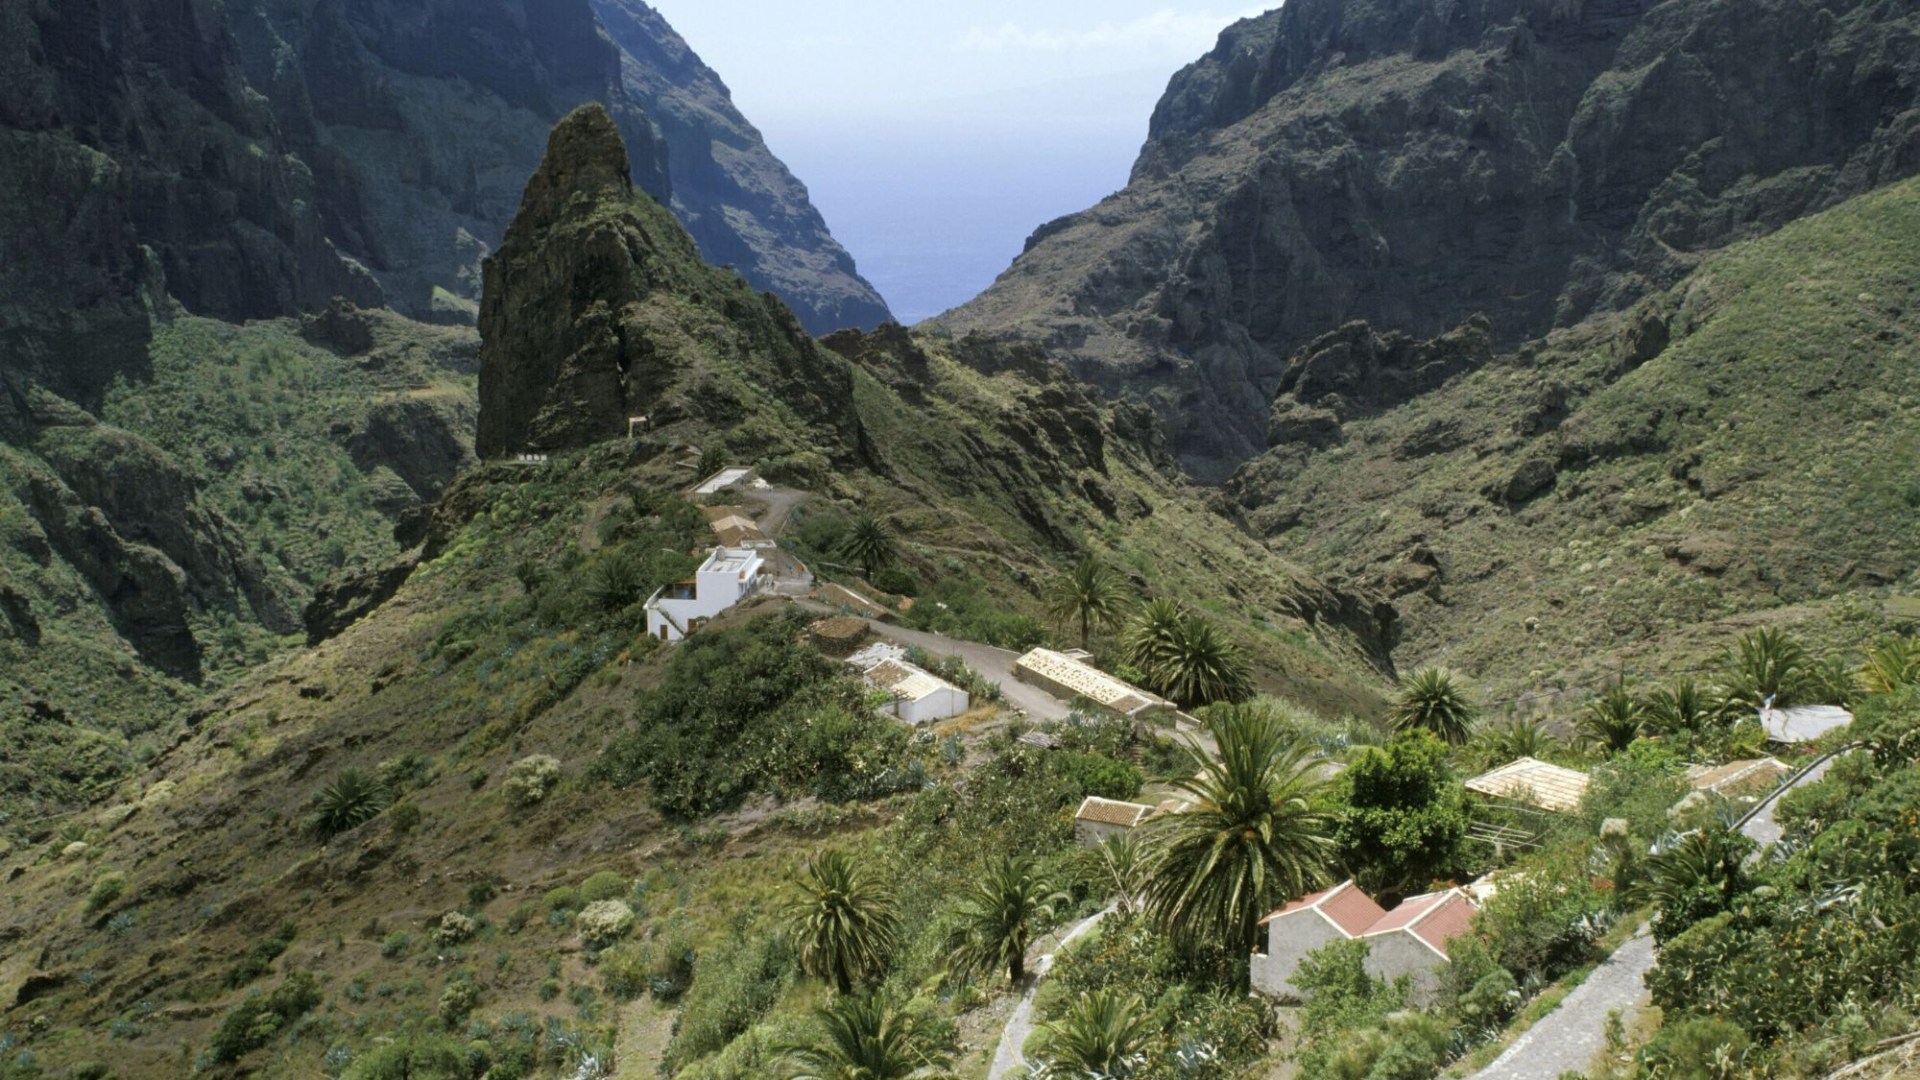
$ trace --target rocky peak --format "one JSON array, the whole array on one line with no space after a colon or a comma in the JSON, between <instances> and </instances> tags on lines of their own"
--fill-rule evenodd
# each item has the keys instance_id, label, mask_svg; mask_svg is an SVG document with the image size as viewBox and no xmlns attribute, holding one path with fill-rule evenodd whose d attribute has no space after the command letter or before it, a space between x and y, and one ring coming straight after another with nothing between
<instances>
[{"instance_id":1,"label":"rocky peak","mask_svg":"<svg viewBox=\"0 0 1920 1080\"><path fill-rule=\"evenodd\" d=\"M574 209L576 197L594 202L609 199L625 200L633 194L631 167L620 131L604 107L596 104L577 109L553 128L542 162L528 182L520 211L509 230L509 241L553 226L562 215Z\"/></svg>"}]
</instances>

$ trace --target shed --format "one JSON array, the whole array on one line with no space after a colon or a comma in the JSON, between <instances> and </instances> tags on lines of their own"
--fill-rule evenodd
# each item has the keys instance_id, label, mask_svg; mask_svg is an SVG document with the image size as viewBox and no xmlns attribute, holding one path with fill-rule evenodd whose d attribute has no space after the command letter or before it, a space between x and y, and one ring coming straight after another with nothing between
<instances>
[{"instance_id":1,"label":"shed","mask_svg":"<svg viewBox=\"0 0 1920 1080\"><path fill-rule=\"evenodd\" d=\"M1018 659L1015 665L1015 677L1066 701L1082 698L1130 718L1136 718L1150 714L1175 711L1173 705L1164 699L1129 684L1073 656L1045 648L1036 648Z\"/></svg>"},{"instance_id":2,"label":"shed","mask_svg":"<svg viewBox=\"0 0 1920 1080\"><path fill-rule=\"evenodd\" d=\"M867 684L890 695L890 702L883 710L908 723L918 725L962 714L971 706L967 692L904 659L905 649L882 642L861 649L848 659L849 664L859 670Z\"/></svg>"},{"instance_id":3,"label":"shed","mask_svg":"<svg viewBox=\"0 0 1920 1080\"><path fill-rule=\"evenodd\" d=\"M1564 813L1577 809L1590 783L1588 774L1528 757L1523 757L1509 764L1468 780L1464 784L1467 790L1494 798L1524 803L1545 811Z\"/></svg>"},{"instance_id":4,"label":"shed","mask_svg":"<svg viewBox=\"0 0 1920 1080\"><path fill-rule=\"evenodd\" d=\"M1128 833L1154 815L1155 808L1147 805L1092 796L1088 796L1083 801L1075 815L1074 832L1076 841L1087 846L1095 846L1111 836Z\"/></svg>"},{"instance_id":5,"label":"shed","mask_svg":"<svg viewBox=\"0 0 1920 1080\"><path fill-rule=\"evenodd\" d=\"M1772 757L1734 761L1717 766L1696 766L1687 773L1686 777L1692 789L1733 797L1770 791L1784 781L1793 771L1788 765Z\"/></svg>"}]
</instances>

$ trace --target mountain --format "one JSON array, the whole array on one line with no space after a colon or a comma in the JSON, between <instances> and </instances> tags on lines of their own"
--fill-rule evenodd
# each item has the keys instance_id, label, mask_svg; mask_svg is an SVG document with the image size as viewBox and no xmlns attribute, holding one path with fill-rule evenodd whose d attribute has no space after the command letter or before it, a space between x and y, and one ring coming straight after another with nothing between
<instances>
[{"instance_id":1,"label":"mountain","mask_svg":"<svg viewBox=\"0 0 1920 1080\"><path fill-rule=\"evenodd\" d=\"M1494 346L1508 348L1667 290L1716 251L1920 170L1920 14L1886 0L1491 0L1407 3L1396 0L1298 0L1227 29L1212 52L1171 80L1127 188L1087 211L1041 226L1014 264L984 295L938 320L956 333L975 330L1045 343L1106 394L1150 401L1166 423L1171 448L1194 476L1217 482L1265 448L1269 408L1295 350L1351 320L1425 339L1484 314Z\"/></svg>"},{"instance_id":2,"label":"mountain","mask_svg":"<svg viewBox=\"0 0 1920 1080\"><path fill-rule=\"evenodd\" d=\"M1404 656L1438 659L1509 689L1554 695L1551 683L1583 689L1611 677L1704 662L1734 631L1756 625L1796 625L1810 641L1849 642L1892 625L1885 598L1920 591L1920 433L1920 272L1920 180L1905 180L1705 257L1684 279L1623 313L1595 318L1508 351L1495 348L1489 325L1479 318L1427 341L1354 322L1308 343L1291 357L1270 416L1269 449L1234 473L1221 496L1283 556L1390 597L1404 622Z\"/></svg>"},{"instance_id":3,"label":"mountain","mask_svg":"<svg viewBox=\"0 0 1920 1080\"><path fill-rule=\"evenodd\" d=\"M612 41L621 50L624 88L642 105L667 144L672 210L693 236L707 262L735 267L753 286L777 294L816 336L847 328L871 329L893 319L884 301L858 273L852 259L832 237L804 187L768 149L759 133L733 104L727 87L657 12L639 0L594 0L594 9Z\"/></svg>"},{"instance_id":4,"label":"mountain","mask_svg":"<svg viewBox=\"0 0 1920 1080\"><path fill-rule=\"evenodd\" d=\"M184 723L162 725L138 764L92 779L91 801L65 813L1 821L0 1001L24 1021L9 1025L9 1066L21 1059L46 1074L386 1076L372 1066L395 1047L458 1046L443 1075L525 1075L618 1040L630 1065L648 1023L627 1011L644 975L611 983L622 959L657 935L636 933L631 950L582 952L576 918L584 878L609 874L636 917L696 951L711 986L729 970L726 904L688 899L694 879L785 873L799 844L877 836L888 821L925 822L940 857L908 857L930 895L951 891L987 841L1071 847L1063 814L1088 781L1053 781L1053 766L1011 738L1010 778L977 773L963 733L915 737L892 721L837 713L799 723L781 703L801 689L862 699L839 667L796 644L804 622L778 596L745 605L671 649L646 635L643 599L695 566L707 522L682 492L700 477L697 448L802 494L780 543L814 560L811 549L864 510L899 538L893 578L920 599L912 608L977 626L1038 627L1039 588L1078 552L1096 550L1124 569L1129 589L1206 598L1209 612L1258 661L1262 686L1334 713L1376 714L1381 707L1373 665L1391 646L1391 613L1309 577L1257 547L1174 476L1149 410L1101 403L1035 349L917 335L895 326L818 341L777 301L704 262L673 216L635 184L616 120L597 105L575 111L554 132L516 218L485 272L478 428L488 449L543 448L547 460L489 459L461 471L390 580L311 647L270 657L207 691ZM362 367L395 344L397 316L345 311L261 330L328 345L260 343L274 361L234 363L230 393L239 398L349 377L325 365ZM670 733L635 711L685 700L717 721ZM706 1033L690 1020L674 1060L712 1055L745 1021ZM672 997L688 979L694 952L665 954L657 994ZM383 814L341 808L363 778L394 803ZM631 435L605 419L645 408L654 421ZM1089 725L1132 745L1133 724ZM914 917L936 939L931 899ZM375 373L427 357L384 356ZM771 876L742 888L766 902Z\"/></svg>"}]
</instances>

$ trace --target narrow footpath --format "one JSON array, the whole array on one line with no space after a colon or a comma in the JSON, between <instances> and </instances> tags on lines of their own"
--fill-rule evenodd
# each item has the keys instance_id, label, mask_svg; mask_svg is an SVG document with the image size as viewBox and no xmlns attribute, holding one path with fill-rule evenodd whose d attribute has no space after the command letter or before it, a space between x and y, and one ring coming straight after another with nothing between
<instances>
[{"instance_id":1,"label":"narrow footpath","mask_svg":"<svg viewBox=\"0 0 1920 1080\"><path fill-rule=\"evenodd\" d=\"M1032 1012L1036 994L1055 957L1117 909L1111 905L1072 927L1060 937L1052 952L1039 956L1027 986L1009 1019L996 1050L987 1080L1001 1080L1026 1063L1021 1048L1033 1032Z\"/></svg>"}]
</instances>

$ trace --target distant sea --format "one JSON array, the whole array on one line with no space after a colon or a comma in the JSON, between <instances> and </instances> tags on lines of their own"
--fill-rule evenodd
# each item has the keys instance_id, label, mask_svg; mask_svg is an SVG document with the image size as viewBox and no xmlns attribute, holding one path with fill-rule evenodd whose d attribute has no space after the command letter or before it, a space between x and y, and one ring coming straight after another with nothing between
<instances>
[{"instance_id":1,"label":"distant sea","mask_svg":"<svg viewBox=\"0 0 1920 1080\"><path fill-rule=\"evenodd\" d=\"M1035 228L1062 215L1083 210L1123 187L1144 131L1074 128L1063 131L1023 130L1017 126L938 133L904 129L861 132L857 138L840 133L811 133L773 148L802 180L838 241L854 256L860 273L878 289L900 322L910 325L967 302L990 285L1011 263Z\"/></svg>"}]
</instances>

